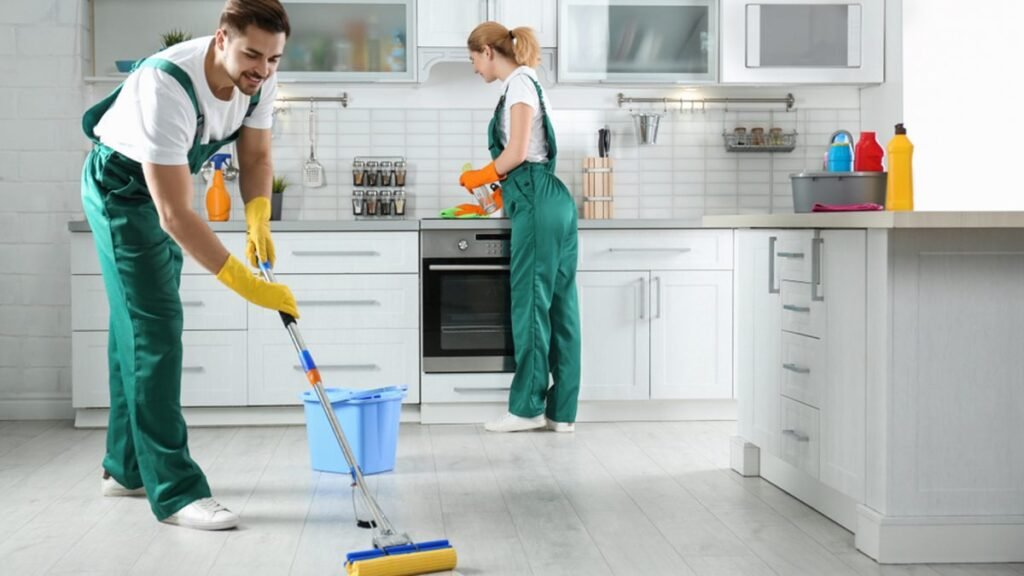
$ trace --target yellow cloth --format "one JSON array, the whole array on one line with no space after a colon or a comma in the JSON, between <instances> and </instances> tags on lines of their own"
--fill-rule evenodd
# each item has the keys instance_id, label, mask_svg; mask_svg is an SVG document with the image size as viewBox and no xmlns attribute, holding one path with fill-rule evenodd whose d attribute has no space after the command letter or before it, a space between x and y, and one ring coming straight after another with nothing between
<instances>
[{"instance_id":1,"label":"yellow cloth","mask_svg":"<svg viewBox=\"0 0 1024 576\"><path fill-rule=\"evenodd\" d=\"M295 318L299 318L296 301L290 289L285 285L278 283L271 283L256 277L252 273L240 260L233 256L229 257L216 276L219 281L253 304L266 308L287 313Z\"/></svg>"},{"instance_id":2,"label":"yellow cloth","mask_svg":"<svg viewBox=\"0 0 1024 576\"><path fill-rule=\"evenodd\" d=\"M275 262L275 254L274 247L271 237L269 221L271 213L271 204L269 199L265 197L258 197L245 204L245 213L247 225L247 247L246 251L249 262L253 267L259 267L259 261L269 262L273 266Z\"/></svg>"}]
</instances>

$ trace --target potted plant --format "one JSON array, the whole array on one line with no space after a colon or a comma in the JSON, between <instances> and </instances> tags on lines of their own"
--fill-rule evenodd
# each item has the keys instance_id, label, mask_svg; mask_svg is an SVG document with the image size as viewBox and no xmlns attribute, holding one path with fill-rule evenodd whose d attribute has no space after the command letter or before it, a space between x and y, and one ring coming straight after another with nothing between
<instances>
[{"instance_id":1,"label":"potted plant","mask_svg":"<svg viewBox=\"0 0 1024 576\"><path fill-rule=\"evenodd\" d=\"M161 35L162 45L161 50L169 47L181 42L189 40L192 38L191 34L179 29L173 29Z\"/></svg>"},{"instance_id":2,"label":"potted plant","mask_svg":"<svg viewBox=\"0 0 1024 576\"><path fill-rule=\"evenodd\" d=\"M274 176L272 182L271 209L271 220L277 221L281 219L282 210L283 194L289 184L283 176Z\"/></svg>"}]
</instances>

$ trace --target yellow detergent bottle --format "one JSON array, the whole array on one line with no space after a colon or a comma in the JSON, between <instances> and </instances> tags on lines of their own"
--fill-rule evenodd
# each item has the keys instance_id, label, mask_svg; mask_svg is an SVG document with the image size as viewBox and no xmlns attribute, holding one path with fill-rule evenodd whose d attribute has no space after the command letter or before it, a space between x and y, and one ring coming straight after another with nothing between
<instances>
[{"instance_id":1,"label":"yellow detergent bottle","mask_svg":"<svg viewBox=\"0 0 1024 576\"><path fill-rule=\"evenodd\" d=\"M886 201L886 209L890 211L913 211L913 203L912 159L914 146L908 138L905 126L901 123L895 125L895 135L887 145L888 161L888 167Z\"/></svg>"},{"instance_id":2,"label":"yellow detergent bottle","mask_svg":"<svg viewBox=\"0 0 1024 576\"><path fill-rule=\"evenodd\" d=\"M208 220L212 222L221 222L228 221L230 214L231 204L231 200L225 185L222 168L223 163L230 158L230 154L215 154L212 159L215 169L210 187L208 188L205 200L208 217Z\"/></svg>"}]
</instances>

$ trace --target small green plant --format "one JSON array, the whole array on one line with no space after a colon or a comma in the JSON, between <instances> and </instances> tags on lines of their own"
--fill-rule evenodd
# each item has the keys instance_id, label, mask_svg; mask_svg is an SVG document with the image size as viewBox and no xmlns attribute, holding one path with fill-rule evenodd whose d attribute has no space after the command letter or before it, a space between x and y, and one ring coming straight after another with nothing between
<instances>
[{"instance_id":1,"label":"small green plant","mask_svg":"<svg viewBox=\"0 0 1024 576\"><path fill-rule=\"evenodd\" d=\"M279 177L275 176L272 181L272 193L276 194L280 194L284 192L287 188L289 184L283 176Z\"/></svg>"},{"instance_id":2,"label":"small green plant","mask_svg":"<svg viewBox=\"0 0 1024 576\"><path fill-rule=\"evenodd\" d=\"M192 34L179 29L173 29L161 35L161 37L163 44L163 48L167 48L181 42L189 40L192 38Z\"/></svg>"}]
</instances>

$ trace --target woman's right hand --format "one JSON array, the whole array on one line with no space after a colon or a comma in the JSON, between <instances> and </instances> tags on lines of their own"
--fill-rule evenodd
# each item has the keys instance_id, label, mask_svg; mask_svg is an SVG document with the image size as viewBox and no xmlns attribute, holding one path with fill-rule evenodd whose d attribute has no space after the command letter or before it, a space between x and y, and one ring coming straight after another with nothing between
<instances>
[{"instance_id":1,"label":"woman's right hand","mask_svg":"<svg viewBox=\"0 0 1024 576\"><path fill-rule=\"evenodd\" d=\"M239 260L233 256L229 256L216 277L225 285L253 304L273 310L286 313L297 319L299 315L295 298L290 289L283 284L269 282L253 275L251 271Z\"/></svg>"}]
</instances>

